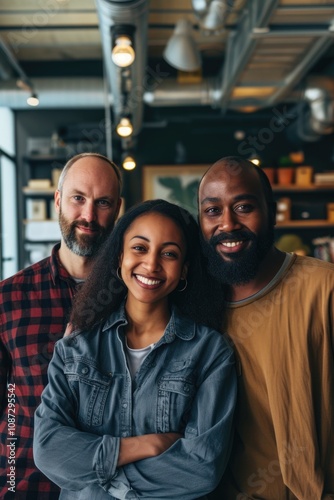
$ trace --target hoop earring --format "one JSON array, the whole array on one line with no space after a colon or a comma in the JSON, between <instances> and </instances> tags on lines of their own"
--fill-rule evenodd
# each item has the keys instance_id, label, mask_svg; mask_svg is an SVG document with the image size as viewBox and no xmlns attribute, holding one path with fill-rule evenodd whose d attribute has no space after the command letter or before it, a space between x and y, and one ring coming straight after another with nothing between
<instances>
[{"instance_id":1,"label":"hoop earring","mask_svg":"<svg viewBox=\"0 0 334 500\"><path fill-rule=\"evenodd\" d=\"M183 279L181 279L180 282L183 281L185 282L183 288L179 289L176 290L179 292L183 292L187 287L187 279L185 278Z\"/></svg>"},{"instance_id":2,"label":"hoop earring","mask_svg":"<svg viewBox=\"0 0 334 500\"><path fill-rule=\"evenodd\" d=\"M123 280L121 276L121 269L119 266L116 271L116 274L118 278L122 283L123 281Z\"/></svg>"}]
</instances>

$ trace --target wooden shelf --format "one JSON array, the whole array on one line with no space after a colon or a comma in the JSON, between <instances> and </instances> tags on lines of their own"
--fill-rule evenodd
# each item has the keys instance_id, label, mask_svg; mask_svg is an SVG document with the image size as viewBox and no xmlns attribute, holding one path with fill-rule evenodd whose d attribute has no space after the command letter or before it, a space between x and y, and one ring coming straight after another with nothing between
<instances>
[{"instance_id":1,"label":"wooden shelf","mask_svg":"<svg viewBox=\"0 0 334 500\"><path fill-rule=\"evenodd\" d=\"M288 185L284 185L274 184L273 183L272 188L274 192L279 191L296 191L302 192L319 191L334 190L334 184L318 185L320 184L312 184L308 186L303 186L294 184Z\"/></svg>"},{"instance_id":2,"label":"wooden shelf","mask_svg":"<svg viewBox=\"0 0 334 500\"><path fill-rule=\"evenodd\" d=\"M330 227L334 228L334 222L321 219L319 220L291 220L278 223L277 223L275 227L279 229L286 228L301 228L305 229L310 228L323 228Z\"/></svg>"},{"instance_id":3,"label":"wooden shelf","mask_svg":"<svg viewBox=\"0 0 334 500\"><path fill-rule=\"evenodd\" d=\"M33 195L39 195L43 196L48 195L54 195L55 191L56 191L56 187L52 186L48 188L41 188L39 189L35 188L31 188L27 186L25 187L23 187L23 193L30 196Z\"/></svg>"}]
</instances>

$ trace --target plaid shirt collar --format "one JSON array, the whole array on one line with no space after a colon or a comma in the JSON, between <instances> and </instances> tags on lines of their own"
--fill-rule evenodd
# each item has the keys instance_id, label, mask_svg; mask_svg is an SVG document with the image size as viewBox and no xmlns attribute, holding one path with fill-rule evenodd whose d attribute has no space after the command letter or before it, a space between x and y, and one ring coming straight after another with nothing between
<instances>
[{"instance_id":1,"label":"plaid shirt collar","mask_svg":"<svg viewBox=\"0 0 334 500\"><path fill-rule=\"evenodd\" d=\"M59 256L60 242L53 247L50 258L50 273L53 284L56 285L59 279L67 281L71 280L73 283L73 279L68 272L63 266L60 261Z\"/></svg>"}]
</instances>

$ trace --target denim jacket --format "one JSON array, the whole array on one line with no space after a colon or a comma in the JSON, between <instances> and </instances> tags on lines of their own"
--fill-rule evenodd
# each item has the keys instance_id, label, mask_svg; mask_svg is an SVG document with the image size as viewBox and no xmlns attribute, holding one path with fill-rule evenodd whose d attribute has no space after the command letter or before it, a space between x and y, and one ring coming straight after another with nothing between
<instances>
[{"instance_id":1,"label":"denim jacket","mask_svg":"<svg viewBox=\"0 0 334 500\"><path fill-rule=\"evenodd\" d=\"M62 488L60 499L165 499L192 500L202 497L215 488L224 471L229 454L233 431L233 416L236 398L236 379L233 350L224 336L206 327L199 325L173 311L163 336L145 359L132 381L127 365L124 344L124 326L127 322L123 306L106 323L86 332L75 332L57 342L48 372L49 382L42 395L42 401L35 414L34 456L36 464L48 477ZM120 438L145 434L176 432L184 435L161 455L117 467Z\"/></svg>"}]
</instances>

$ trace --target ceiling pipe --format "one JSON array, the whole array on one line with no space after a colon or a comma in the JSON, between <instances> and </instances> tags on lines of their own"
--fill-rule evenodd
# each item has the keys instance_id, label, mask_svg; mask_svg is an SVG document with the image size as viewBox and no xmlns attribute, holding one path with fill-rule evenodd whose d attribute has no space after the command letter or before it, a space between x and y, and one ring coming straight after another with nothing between
<instances>
[{"instance_id":1,"label":"ceiling pipe","mask_svg":"<svg viewBox=\"0 0 334 500\"><path fill-rule=\"evenodd\" d=\"M39 109L58 109L77 108L81 109L86 108L105 108L105 92L102 78L86 78L33 78L33 85L37 92L39 97ZM10 108L16 110L32 110L26 101L29 94L29 90L19 89L16 84L16 80L9 80L0 84L0 106ZM109 95L109 103L111 107L113 102Z\"/></svg>"},{"instance_id":2,"label":"ceiling pipe","mask_svg":"<svg viewBox=\"0 0 334 500\"><path fill-rule=\"evenodd\" d=\"M140 131L142 125L143 115L143 97L145 89L147 62L147 40L148 18L148 0L96 0L102 44L103 55L106 72L106 76L110 87L110 92L112 96L114 120L116 124L124 114L130 117L133 127L133 135L137 135ZM134 27L133 39L134 39L135 60L128 68L119 68L112 60L111 54L113 42L112 30L116 27L125 25Z\"/></svg>"},{"instance_id":3,"label":"ceiling pipe","mask_svg":"<svg viewBox=\"0 0 334 500\"><path fill-rule=\"evenodd\" d=\"M108 94L106 100L106 95L103 78L76 78L63 77L59 78L34 78L33 83L40 100L39 109L61 109L74 108L81 109L85 108L94 109L105 108L107 104L113 108L114 102L113 95ZM209 106L216 109L221 95L221 90L218 78L204 79L199 83L179 84L175 78L167 78L154 87L148 86L149 90L144 90L143 103L151 107L166 107ZM31 108L25 103L29 93L22 89L17 88L15 79L0 83L0 106L18 110ZM229 108L242 111L243 106L260 103L256 101L232 96ZM301 99L298 91L290 93L288 102L297 102Z\"/></svg>"}]
</instances>

